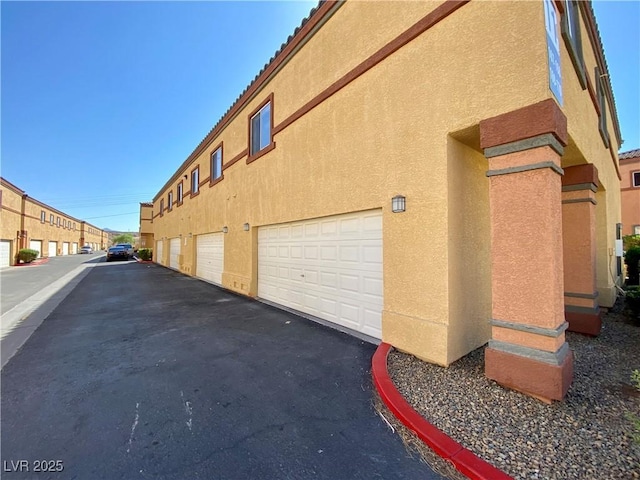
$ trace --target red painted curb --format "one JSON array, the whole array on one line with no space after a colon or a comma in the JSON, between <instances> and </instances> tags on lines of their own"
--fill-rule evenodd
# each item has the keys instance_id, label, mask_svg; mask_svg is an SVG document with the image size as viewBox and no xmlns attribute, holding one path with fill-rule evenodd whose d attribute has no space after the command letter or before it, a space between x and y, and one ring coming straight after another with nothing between
<instances>
[{"instance_id":1,"label":"red painted curb","mask_svg":"<svg viewBox=\"0 0 640 480\"><path fill-rule=\"evenodd\" d=\"M510 476L480 458L430 423L411 407L395 387L388 373L387 366L387 358L392 346L383 342L378 347L372 359L372 374L374 383L383 401L397 418L440 456L454 465L459 471L473 480L514 480Z\"/></svg>"},{"instance_id":2,"label":"red painted curb","mask_svg":"<svg viewBox=\"0 0 640 480\"><path fill-rule=\"evenodd\" d=\"M150 264L154 263L153 261L149 260L148 261L142 260L137 257L134 257L137 263L143 263Z\"/></svg>"},{"instance_id":3,"label":"red painted curb","mask_svg":"<svg viewBox=\"0 0 640 480\"><path fill-rule=\"evenodd\" d=\"M37 259L29 263L20 263L16 264L13 266L19 267L36 266L47 263L49 261L49 257L45 258Z\"/></svg>"}]
</instances>

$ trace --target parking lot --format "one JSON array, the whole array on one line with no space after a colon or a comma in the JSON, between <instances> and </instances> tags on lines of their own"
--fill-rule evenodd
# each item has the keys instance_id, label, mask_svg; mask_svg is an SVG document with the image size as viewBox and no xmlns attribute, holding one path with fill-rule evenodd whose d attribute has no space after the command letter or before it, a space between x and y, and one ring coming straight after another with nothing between
<instances>
[{"instance_id":1,"label":"parking lot","mask_svg":"<svg viewBox=\"0 0 640 480\"><path fill-rule=\"evenodd\" d=\"M192 478L346 478L441 478L410 454L373 409L370 363L375 346L345 334L155 265L119 262L105 263L102 258L46 319L2 371L2 457L6 478L151 478L155 479ZM36 477L33 469L35 460L60 461L64 471ZM19 460L26 460L31 472L16 472Z\"/></svg>"}]
</instances>

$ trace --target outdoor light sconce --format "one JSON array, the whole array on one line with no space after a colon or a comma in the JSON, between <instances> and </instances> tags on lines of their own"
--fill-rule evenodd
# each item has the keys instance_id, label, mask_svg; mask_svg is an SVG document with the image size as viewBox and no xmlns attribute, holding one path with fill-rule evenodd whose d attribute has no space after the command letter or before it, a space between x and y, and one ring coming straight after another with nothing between
<instances>
[{"instance_id":1,"label":"outdoor light sconce","mask_svg":"<svg viewBox=\"0 0 640 480\"><path fill-rule=\"evenodd\" d=\"M395 213L404 212L406 209L406 197L401 195L397 195L392 198L392 212Z\"/></svg>"},{"instance_id":2,"label":"outdoor light sconce","mask_svg":"<svg viewBox=\"0 0 640 480\"><path fill-rule=\"evenodd\" d=\"M189 234L189 238L192 238L193 236L194 235L190 232Z\"/></svg>"},{"instance_id":3,"label":"outdoor light sconce","mask_svg":"<svg viewBox=\"0 0 640 480\"><path fill-rule=\"evenodd\" d=\"M244 231L248 231L250 230L250 226L249 223L244 223L243 228Z\"/></svg>"},{"instance_id":4,"label":"outdoor light sconce","mask_svg":"<svg viewBox=\"0 0 640 480\"><path fill-rule=\"evenodd\" d=\"M227 232L228 234L228 228L227 226L223 226L222 231L222 232L226 234Z\"/></svg>"}]
</instances>

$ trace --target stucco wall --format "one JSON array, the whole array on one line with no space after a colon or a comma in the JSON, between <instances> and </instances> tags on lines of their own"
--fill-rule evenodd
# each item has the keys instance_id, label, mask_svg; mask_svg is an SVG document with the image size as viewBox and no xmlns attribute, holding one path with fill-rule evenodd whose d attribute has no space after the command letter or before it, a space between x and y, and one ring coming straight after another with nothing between
<instances>
[{"instance_id":1,"label":"stucco wall","mask_svg":"<svg viewBox=\"0 0 640 480\"><path fill-rule=\"evenodd\" d=\"M640 171L640 157L620 160L620 167L622 179L621 185L622 211L623 235L629 235L634 234L634 226L640 226L640 187L633 187L631 175L635 171Z\"/></svg>"},{"instance_id":2,"label":"stucco wall","mask_svg":"<svg viewBox=\"0 0 640 480\"><path fill-rule=\"evenodd\" d=\"M161 198L166 204L168 192L186 174L184 203L154 218L153 229L156 241L181 235L182 272L194 274L196 235L220 231L226 225L223 286L244 294L257 295L257 226L378 208L383 210L384 277L383 339L426 360L446 365L488 340L491 309L488 198L487 163L479 147L477 122L549 98L543 6L541 2L473 2L466 4L362 74L345 80L344 86L281 131L278 126L357 65L373 61L371 56L439 6L434 2L346 2L220 133L192 164L177 172L176 180L154 198L154 212L159 212ZM272 93L276 148L249 165L244 157L224 170L224 180L208 186L210 153L223 141L223 160L225 164L248 148L248 114ZM565 112L569 117L576 150L585 152L584 158L602 163L604 188L615 183L603 149L592 143L598 132L592 116L582 117L584 99L573 100L565 51L562 71L568 82ZM200 194L190 199L190 171L200 165ZM407 212L391 214L391 198L398 193L407 197ZM165 242L162 263L168 264L169 242ZM611 197L609 216L615 217L616 199ZM242 231L242 224L251 224L251 232Z\"/></svg>"}]
</instances>

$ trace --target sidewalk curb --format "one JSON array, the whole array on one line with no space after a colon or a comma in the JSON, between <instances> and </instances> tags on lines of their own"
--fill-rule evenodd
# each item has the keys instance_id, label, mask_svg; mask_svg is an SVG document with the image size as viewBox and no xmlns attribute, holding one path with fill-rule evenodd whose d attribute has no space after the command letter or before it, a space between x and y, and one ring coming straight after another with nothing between
<instances>
[{"instance_id":1,"label":"sidewalk curb","mask_svg":"<svg viewBox=\"0 0 640 480\"><path fill-rule=\"evenodd\" d=\"M134 257L133 257L136 261L137 263L150 264L155 263L151 260L146 260L148 261L142 260L138 257L134 255Z\"/></svg>"},{"instance_id":2,"label":"sidewalk curb","mask_svg":"<svg viewBox=\"0 0 640 480\"><path fill-rule=\"evenodd\" d=\"M381 342L372 358L372 373L374 384L383 401L397 418L440 456L454 465L456 469L473 480L514 480L510 476L480 458L430 423L414 410L395 387L388 373L387 366L387 357L392 348L390 344Z\"/></svg>"}]
</instances>

